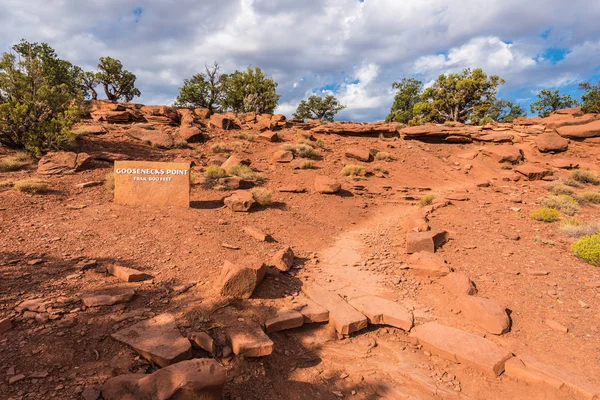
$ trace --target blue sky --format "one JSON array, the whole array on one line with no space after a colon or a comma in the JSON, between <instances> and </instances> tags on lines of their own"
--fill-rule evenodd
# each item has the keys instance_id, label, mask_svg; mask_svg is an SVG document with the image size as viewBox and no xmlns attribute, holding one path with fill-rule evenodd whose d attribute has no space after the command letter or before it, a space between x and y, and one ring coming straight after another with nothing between
<instances>
[{"instance_id":1,"label":"blue sky","mask_svg":"<svg viewBox=\"0 0 600 400\"><path fill-rule=\"evenodd\" d=\"M61 56L89 70L94 69L99 57L108 55L120 59L126 67L137 75L142 97L136 101L148 104L172 104L184 79L202 70L205 63L220 62L225 72L242 69L249 65L259 66L279 83L278 91L282 96L278 111L291 115L300 101L313 93L334 93L347 107L337 118L364 121L379 120L385 118L393 99L392 83L404 77L416 77L428 84L442 73L458 72L467 67L480 67L490 74L498 74L508 82L500 89L500 97L519 102L526 109L541 88L553 88L580 98L578 83L585 80L596 82L600 79L600 3L587 0L528 0L483 1L479 0L306 0L180 0L172 3L159 0L103 0L50 2L39 0L2 0L0 19L0 49L5 51L22 38L50 43Z\"/></svg>"}]
</instances>

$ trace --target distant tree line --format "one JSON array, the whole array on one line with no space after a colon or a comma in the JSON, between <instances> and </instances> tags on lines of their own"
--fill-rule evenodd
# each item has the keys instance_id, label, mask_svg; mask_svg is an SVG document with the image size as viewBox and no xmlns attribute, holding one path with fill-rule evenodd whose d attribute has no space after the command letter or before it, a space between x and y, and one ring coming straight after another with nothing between
<instances>
[{"instance_id":1,"label":"distant tree line","mask_svg":"<svg viewBox=\"0 0 600 400\"><path fill-rule=\"evenodd\" d=\"M33 43L23 40L0 57L0 144L15 148L22 148L36 155L46 151L64 147L74 139L72 127L86 112L86 99L98 100L98 87L102 88L108 100L129 102L142 94L135 86L136 75L124 68L120 60L109 57L100 57L96 71L84 71L79 67L59 58L53 48L45 43ZM462 73L442 74L427 88L416 78L405 78L391 86L396 92L387 120L411 124L455 122L483 124L495 121L508 122L527 113L521 106L497 97L498 88L505 81L496 75L489 76L480 69L465 69ZM204 107L214 112L230 111L237 112L273 113L281 96L277 91L277 83L257 67L225 74L217 62L183 82L175 103L178 107ZM581 105L584 113L600 113L600 82L596 85L584 81L578 87L584 91L581 102L556 90L543 89L539 92L537 101L531 104L531 112L546 116L558 109ZM313 94L300 102L294 114L294 118L333 121L336 114L346 107L332 94L319 95Z\"/></svg>"}]
</instances>

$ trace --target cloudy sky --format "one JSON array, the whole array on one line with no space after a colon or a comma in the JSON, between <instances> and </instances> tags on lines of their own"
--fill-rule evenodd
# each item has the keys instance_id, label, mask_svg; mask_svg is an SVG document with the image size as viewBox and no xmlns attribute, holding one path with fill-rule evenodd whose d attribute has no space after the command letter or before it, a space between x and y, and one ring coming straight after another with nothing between
<instances>
[{"instance_id":1,"label":"cloudy sky","mask_svg":"<svg viewBox=\"0 0 600 400\"><path fill-rule=\"evenodd\" d=\"M60 56L89 70L94 69L99 57L108 55L120 59L125 67L136 74L142 95L138 101L147 104L172 104L184 79L203 69L205 63L220 62L226 73L250 65L259 66L279 83L278 91L282 96L278 111L290 115L300 100L313 93L333 92L347 107L337 118L370 121L385 118L393 98L391 83L404 77L416 77L427 83L442 73L459 71L466 67L482 67L486 72L501 75L507 82L500 91L501 97L519 102L527 108L540 88L556 88L579 97L577 83L583 80L599 81L600 72L600 2L591 0L346 0L137 0L0 0L0 49L5 51L22 38L51 44Z\"/></svg>"}]
</instances>

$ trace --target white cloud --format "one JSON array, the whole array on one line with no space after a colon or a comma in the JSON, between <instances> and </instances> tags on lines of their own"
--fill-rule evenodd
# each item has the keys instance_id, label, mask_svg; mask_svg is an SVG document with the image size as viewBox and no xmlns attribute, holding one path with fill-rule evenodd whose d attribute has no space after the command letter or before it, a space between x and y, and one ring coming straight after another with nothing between
<instances>
[{"instance_id":1,"label":"white cloud","mask_svg":"<svg viewBox=\"0 0 600 400\"><path fill-rule=\"evenodd\" d=\"M326 0L182 0L177 2L118 0L65 0L58 2L43 0L2 0L0 19L0 49L7 49L21 38L49 42L60 55L86 68L93 68L100 56L109 55L121 59L126 68L137 74L143 103L160 103L174 98L183 79L202 69L205 63L218 60L226 71L243 68L250 64L260 67L277 80L282 98L281 110L293 110L302 98L324 86L334 84L340 88L335 93L349 107L341 114L343 118L379 119L385 117L393 96L389 89L393 81L419 73L425 82L444 72L457 71L465 67L482 67L486 72L498 74L507 80L504 90L566 84L590 76L598 64L600 3L587 0L573 0L567 3L562 0L406 0ZM570 48L571 52L559 64L538 58L547 47ZM549 28L552 32L546 39L539 36ZM141 6L141 16L133 12Z\"/></svg>"}]
</instances>

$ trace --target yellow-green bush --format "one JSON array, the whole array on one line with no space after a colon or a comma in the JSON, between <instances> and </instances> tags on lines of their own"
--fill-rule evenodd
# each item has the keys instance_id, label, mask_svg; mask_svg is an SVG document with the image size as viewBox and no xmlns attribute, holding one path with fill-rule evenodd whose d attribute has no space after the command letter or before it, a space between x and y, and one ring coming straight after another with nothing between
<instances>
[{"instance_id":1,"label":"yellow-green bush","mask_svg":"<svg viewBox=\"0 0 600 400\"><path fill-rule=\"evenodd\" d=\"M428 194L420 198L419 202L419 206L422 207L424 207L432 204L435 197L433 194Z\"/></svg>"},{"instance_id":2,"label":"yellow-green bush","mask_svg":"<svg viewBox=\"0 0 600 400\"><path fill-rule=\"evenodd\" d=\"M544 200L542 205L547 208L555 209L567 215L571 216L579 211L579 206L577 201L572 197L568 195L563 194L556 196L552 196Z\"/></svg>"},{"instance_id":3,"label":"yellow-green bush","mask_svg":"<svg viewBox=\"0 0 600 400\"><path fill-rule=\"evenodd\" d=\"M387 152L379 152L375 155L375 159L379 161L386 161L390 162L395 160L396 158L391 154Z\"/></svg>"},{"instance_id":4,"label":"yellow-green bush","mask_svg":"<svg viewBox=\"0 0 600 400\"><path fill-rule=\"evenodd\" d=\"M579 200L583 203L585 203L600 204L600 193L596 192L594 192L586 191L581 193L577 196Z\"/></svg>"},{"instance_id":5,"label":"yellow-green bush","mask_svg":"<svg viewBox=\"0 0 600 400\"><path fill-rule=\"evenodd\" d=\"M228 173L231 175L237 176L245 180L255 182L260 181L264 179L261 175L252 170L252 168L246 165L242 164L237 164L229 168Z\"/></svg>"},{"instance_id":6,"label":"yellow-green bush","mask_svg":"<svg viewBox=\"0 0 600 400\"><path fill-rule=\"evenodd\" d=\"M573 189L569 186L563 183L551 183L545 186L553 195L561 195L563 194L572 196L575 193Z\"/></svg>"},{"instance_id":7,"label":"yellow-green bush","mask_svg":"<svg viewBox=\"0 0 600 400\"><path fill-rule=\"evenodd\" d=\"M313 160L305 160L301 162L299 166L300 169L314 169L316 164L315 163Z\"/></svg>"},{"instance_id":8,"label":"yellow-green bush","mask_svg":"<svg viewBox=\"0 0 600 400\"><path fill-rule=\"evenodd\" d=\"M585 236L576 242L572 244L571 248L574 254L586 262L597 267L600 267L600 234L597 234Z\"/></svg>"},{"instance_id":9,"label":"yellow-green bush","mask_svg":"<svg viewBox=\"0 0 600 400\"><path fill-rule=\"evenodd\" d=\"M356 165L350 164L344 167L341 171L341 175L349 177L363 177L366 175L366 171L364 167L360 165Z\"/></svg>"},{"instance_id":10,"label":"yellow-green bush","mask_svg":"<svg viewBox=\"0 0 600 400\"><path fill-rule=\"evenodd\" d=\"M214 153L223 153L228 151L228 149L226 145L222 143L216 143L211 146L211 151Z\"/></svg>"},{"instance_id":11,"label":"yellow-green bush","mask_svg":"<svg viewBox=\"0 0 600 400\"><path fill-rule=\"evenodd\" d=\"M308 141L301 141L300 143L294 144L287 144L282 146L282 150L289 151L293 152L295 156L312 159L318 158L319 155Z\"/></svg>"},{"instance_id":12,"label":"yellow-green bush","mask_svg":"<svg viewBox=\"0 0 600 400\"><path fill-rule=\"evenodd\" d=\"M535 220L549 223L559 221L560 217L558 210L551 208L544 207L533 211L530 214L530 218Z\"/></svg>"},{"instance_id":13,"label":"yellow-green bush","mask_svg":"<svg viewBox=\"0 0 600 400\"><path fill-rule=\"evenodd\" d=\"M14 188L22 192L33 194L39 194L48 191L49 187L48 182L41 180L33 178L24 179L19 181L14 182Z\"/></svg>"},{"instance_id":14,"label":"yellow-green bush","mask_svg":"<svg viewBox=\"0 0 600 400\"><path fill-rule=\"evenodd\" d=\"M7 172L16 171L31 163L31 159L27 153L18 153L12 156L8 156L0 160L0 172Z\"/></svg>"},{"instance_id":15,"label":"yellow-green bush","mask_svg":"<svg viewBox=\"0 0 600 400\"><path fill-rule=\"evenodd\" d=\"M573 179L584 184L600 185L600 178L596 172L588 170L581 170L579 169L572 172L571 177Z\"/></svg>"},{"instance_id":16,"label":"yellow-green bush","mask_svg":"<svg viewBox=\"0 0 600 400\"><path fill-rule=\"evenodd\" d=\"M211 165L205 168L204 174L207 178L211 179L215 179L222 178L227 176L227 171L219 166L215 165Z\"/></svg>"}]
</instances>

